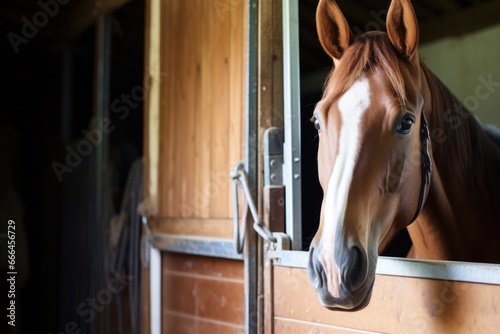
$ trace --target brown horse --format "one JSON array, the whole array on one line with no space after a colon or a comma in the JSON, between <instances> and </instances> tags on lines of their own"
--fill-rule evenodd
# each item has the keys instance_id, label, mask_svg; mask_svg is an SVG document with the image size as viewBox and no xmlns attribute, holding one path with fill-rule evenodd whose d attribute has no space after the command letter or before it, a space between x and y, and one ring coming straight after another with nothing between
<instances>
[{"instance_id":1,"label":"brown horse","mask_svg":"<svg viewBox=\"0 0 500 334\"><path fill-rule=\"evenodd\" d=\"M326 53L333 58L334 67L325 85L323 97L315 109L312 120L319 133L318 165L320 182L324 192L319 228L310 247L309 275L323 305L331 309L357 310L367 305L371 295L379 249L400 230L408 226L415 256L421 258L500 263L500 211L500 137L494 128L484 127L420 61L417 49L418 29L415 13L409 0L392 0L387 19L387 32L366 32L355 40L341 11L334 0L320 0L316 16L319 39ZM490 86L478 89L476 93L484 94L499 84L490 78Z\"/></svg>"}]
</instances>

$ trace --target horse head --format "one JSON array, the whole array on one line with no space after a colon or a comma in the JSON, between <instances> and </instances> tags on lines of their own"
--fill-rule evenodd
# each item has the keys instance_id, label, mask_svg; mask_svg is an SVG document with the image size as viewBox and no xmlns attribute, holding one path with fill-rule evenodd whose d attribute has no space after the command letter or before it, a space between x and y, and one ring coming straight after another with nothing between
<instances>
[{"instance_id":1,"label":"horse head","mask_svg":"<svg viewBox=\"0 0 500 334\"><path fill-rule=\"evenodd\" d=\"M428 183L430 176L430 160L427 139L428 135L424 112L429 92L420 68L417 49L418 29L415 13L409 0L392 0L387 17L387 32L366 32L355 40L345 18L334 0L320 0L317 10L316 19L319 38L324 50L333 59L334 67L325 85L322 99L316 106L312 120L319 134L318 165L319 178L324 194L321 211L320 225L310 247L308 274L323 306L332 309L355 310L365 307L369 302L374 281L378 253L382 243L414 220L420 211L428 193Z\"/></svg>"}]
</instances>

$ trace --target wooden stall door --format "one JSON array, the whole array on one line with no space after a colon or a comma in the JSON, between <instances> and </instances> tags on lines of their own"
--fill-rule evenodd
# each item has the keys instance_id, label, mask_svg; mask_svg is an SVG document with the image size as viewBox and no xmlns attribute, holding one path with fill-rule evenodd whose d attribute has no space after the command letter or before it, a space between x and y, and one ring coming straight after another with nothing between
<instances>
[{"instance_id":1,"label":"wooden stall door","mask_svg":"<svg viewBox=\"0 0 500 334\"><path fill-rule=\"evenodd\" d=\"M333 333L436 333L498 333L498 310L500 306L500 283L498 279L492 284L465 282L452 280L410 277L377 274L370 303L365 309L356 312L334 311L328 310L321 305L316 294L309 281L306 268L307 254L303 254L300 267L274 266L273 271L275 283L273 288L274 298L273 319L274 333L284 333L288 334L299 333ZM497 276L500 271L499 265L484 269L474 264L469 270L491 274L492 269ZM444 268L448 268L452 273L457 263L443 263ZM417 275L419 270L411 270ZM431 264L437 267L441 264Z\"/></svg>"},{"instance_id":2,"label":"wooden stall door","mask_svg":"<svg viewBox=\"0 0 500 334\"><path fill-rule=\"evenodd\" d=\"M233 236L233 218L232 185L229 172L235 163L243 159L245 110L246 22L247 0L148 0L147 4L145 100L146 104L145 173L145 210L149 217L154 246L162 250L162 333L244 333L244 285L243 262L233 253L222 258L198 247L199 242L212 241L220 245L231 244ZM171 240L180 240L181 248L173 249Z\"/></svg>"}]
</instances>

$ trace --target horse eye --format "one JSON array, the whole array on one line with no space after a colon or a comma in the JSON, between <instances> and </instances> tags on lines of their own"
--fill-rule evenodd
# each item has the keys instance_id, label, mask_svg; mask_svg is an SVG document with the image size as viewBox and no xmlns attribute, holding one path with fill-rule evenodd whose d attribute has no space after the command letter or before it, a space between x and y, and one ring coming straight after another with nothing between
<instances>
[{"instance_id":1,"label":"horse eye","mask_svg":"<svg viewBox=\"0 0 500 334\"><path fill-rule=\"evenodd\" d=\"M314 126L319 133L321 131L321 127L319 119L315 116L314 115L312 120L314 124Z\"/></svg>"},{"instance_id":2,"label":"horse eye","mask_svg":"<svg viewBox=\"0 0 500 334\"><path fill-rule=\"evenodd\" d=\"M407 135L405 134L409 134L414 123L414 121L413 117L409 115L405 115L397 127L396 131L400 134Z\"/></svg>"}]
</instances>

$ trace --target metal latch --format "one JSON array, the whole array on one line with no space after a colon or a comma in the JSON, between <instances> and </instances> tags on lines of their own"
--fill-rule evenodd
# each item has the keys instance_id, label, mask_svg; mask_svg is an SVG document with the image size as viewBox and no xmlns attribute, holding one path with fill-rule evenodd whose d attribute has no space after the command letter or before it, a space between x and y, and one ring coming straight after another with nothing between
<instances>
[{"instance_id":1,"label":"metal latch","mask_svg":"<svg viewBox=\"0 0 500 334\"><path fill-rule=\"evenodd\" d=\"M283 160L283 133L281 129L272 127L266 130L264 134L264 217L269 226L261 220L260 221L257 209L248 185L248 181L243 162L236 164L230 174L233 180L234 210L234 236L236 251L239 255L243 252L243 248L245 237L247 215L249 211L253 220L253 228L266 242L264 246L268 253L268 258L279 262L281 258L281 251L291 249L291 241L288 235L285 234L284 213ZM238 216L239 206L238 186L242 188L247 204L247 209L241 223ZM270 227L275 231L281 232L271 232Z\"/></svg>"},{"instance_id":2,"label":"metal latch","mask_svg":"<svg viewBox=\"0 0 500 334\"><path fill-rule=\"evenodd\" d=\"M266 246L268 259L272 260L276 263L280 263L282 256L282 251L286 251L291 249L291 240L287 234L280 232L273 232L272 235L277 241L273 243L268 243Z\"/></svg>"}]
</instances>

